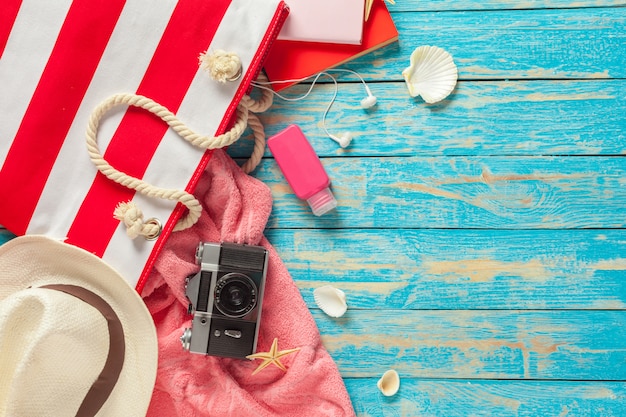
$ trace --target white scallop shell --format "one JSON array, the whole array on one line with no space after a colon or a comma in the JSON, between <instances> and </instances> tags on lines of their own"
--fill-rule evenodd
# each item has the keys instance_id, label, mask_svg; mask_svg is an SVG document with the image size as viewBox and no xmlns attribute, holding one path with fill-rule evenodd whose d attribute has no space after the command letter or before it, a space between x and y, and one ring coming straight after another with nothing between
<instances>
[{"instance_id":1,"label":"white scallop shell","mask_svg":"<svg viewBox=\"0 0 626 417\"><path fill-rule=\"evenodd\" d=\"M315 301L318 307L328 315L332 317L340 317L346 312L347 308L346 297L344 292L330 285L326 285L315 289L313 293Z\"/></svg>"},{"instance_id":2,"label":"white scallop shell","mask_svg":"<svg viewBox=\"0 0 626 417\"><path fill-rule=\"evenodd\" d=\"M399 389L400 385L400 378L396 370L391 369L385 372L381 378L377 381L377 386L382 393L386 396L392 396L396 394Z\"/></svg>"},{"instance_id":3,"label":"white scallop shell","mask_svg":"<svg viewBox=\"0 0 626 417\"><path fill-rule=\"evenodd\" d=\"M410 95L414 97L419 95L428 103L435 103L440 101L447 97L453 90L457 82L458 75L457 68L451 55L443 49L435 46L420 46L413 51L410 58L410 66L403 70L402 74L406 82Z\"/></svg>"}]
</instances>

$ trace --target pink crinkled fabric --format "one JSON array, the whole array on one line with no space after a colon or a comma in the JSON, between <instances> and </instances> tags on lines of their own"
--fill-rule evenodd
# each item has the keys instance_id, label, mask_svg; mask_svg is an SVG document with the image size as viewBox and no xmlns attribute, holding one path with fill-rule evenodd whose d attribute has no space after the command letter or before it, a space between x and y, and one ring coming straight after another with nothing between
<instances>
[{"instance_id":1,"label":"pink crinkled fabric","mask_svg":"<svg viewBox=\"0 0 626 417\"><path fill-rule=\"evenodd\" d=\"M321 343L319 331L296 285L274 249L263 235L272 204L271 192L265 184L245 174L223 150L215 150L194 194L204 204L204 212L196 225L189 229L172 234L161 253L142 295L156 323L159 347L159 364L156 383L148 413L149 417L244 416L355 416L354 410L336 365ZM301 348L296 352L283 357L281 361L287 368L287 373L272 364L253 376L252 373L261 362L197 355L183 350L179 339L185 328L190 326L191 316L187 315L188 302L184 293L185 278L199 270L194 261L195 249L200 241L245 243L265 246L270 253L257 351L268 352L274 338L278 338L279 350Z\"/></svg>"}]
</instances>

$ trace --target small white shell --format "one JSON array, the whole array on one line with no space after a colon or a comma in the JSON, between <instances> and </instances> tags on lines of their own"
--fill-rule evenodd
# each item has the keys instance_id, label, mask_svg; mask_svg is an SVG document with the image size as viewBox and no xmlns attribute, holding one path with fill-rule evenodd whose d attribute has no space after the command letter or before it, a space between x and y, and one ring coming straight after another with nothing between
<instances>
[{"instance_id":1,"label":"small white shell","mask_svg":"<svg viewBox=\"0 0 626 417\"><path fill-rule=\"evenodd\" d=\"M428 103L435 103L440 101L447 97L453 90L457 82L458 75L457 68L452 57L448 52L441 48L433 46L420 46L413 51L410 58L410 66L403 70L402 74L406 82L409 92L412 97L420 96Z\"/></svg>"},{"instance_id":2,"label":"small white shell","mask_svg":"<svg viewBox=\"0 0 626 417\"><path fill-rule=\"evenodd\" d=\"M396 394L399 389L400 385L400 378L397 372L393 369L385 372L381 378L377 381L377 386L384 396L392 396Z\"/></svg>"},{"instance_id":3,"label":"small white shell","mask_svg":"<svg viewBox=\"0 0 626 417\"><path fill-rule=\"evenodd\" d=\"M315 301L318 307L328 315L332 317L341 317L346 312L347 308L346 297L344 292L330 285L326 285L315 289L313 293Z\"/></svg>"}]
</instances>

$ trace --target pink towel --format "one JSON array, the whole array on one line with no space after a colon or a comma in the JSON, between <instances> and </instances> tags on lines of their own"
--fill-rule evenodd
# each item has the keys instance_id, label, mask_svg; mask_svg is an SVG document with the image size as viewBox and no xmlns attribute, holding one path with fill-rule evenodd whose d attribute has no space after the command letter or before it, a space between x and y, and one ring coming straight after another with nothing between
<instances>
[{"instance_id":1,"label":"pink towel","mask_svg":"<svg viewBox=\"0 0 626 417\"><path fill-rule=\"evenodd\" d=\"M322 345L318 329L294 282L276 252L262 235L272 206L271 192L266 185L242 172L230 157L220 150L216 150L196 190L196 197L204 204L205 212L196 225L190 229L172 234L160 256L143 292L143 297L156 322L159 345L159 366L156 384L148 416L295 416L351 416L355 415L343 381L334 362ZM188 302L184 294L184 279L199 270L194 261L195 248L200 241L245 243L265 246L270 253L257 351L268 352L274 338L278 338L278 349L301 348L296 352L283 357L281 361L287 368L287 373L272 365L253 375L261 360L243 360L197 355L183 350L179 339L184 329L190 326L191 317L186 314Z\"/></svg>"}]
</instances>

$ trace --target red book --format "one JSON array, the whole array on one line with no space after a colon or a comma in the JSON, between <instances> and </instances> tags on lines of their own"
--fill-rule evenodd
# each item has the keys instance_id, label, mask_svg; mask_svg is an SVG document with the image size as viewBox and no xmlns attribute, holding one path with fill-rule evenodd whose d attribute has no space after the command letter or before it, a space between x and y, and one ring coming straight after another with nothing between
<instances>
[{"instance_id":1,"label":"red book","mask_svg":"<svg viewBox=\"0 0 626 417\"><path fill-rule=\"evenodd\" d=\"M278 40L273 44L266 59L264 68L269 80L274 82L278 81L300 79L311 76L330 68L336 67L356 58L394 42L398 40L398 33L390 14L383 0L374 0L369 18L364 24L362 45L352 45ZM297 83L297 81L273 84L274 91L279 91Z\"/></svg>"}]
</instances>

